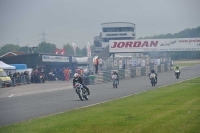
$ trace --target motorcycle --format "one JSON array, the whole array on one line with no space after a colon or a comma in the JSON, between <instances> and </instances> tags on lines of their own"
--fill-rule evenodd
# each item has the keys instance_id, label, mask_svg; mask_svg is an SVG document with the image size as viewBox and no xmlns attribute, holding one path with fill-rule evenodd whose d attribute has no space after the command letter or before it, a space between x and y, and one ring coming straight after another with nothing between
<instances>
[{"instance_id":1,"label":"motorcycle","mask_svg":"<svg viewBox=\"0 0 200 133\"><path fill-rule=\"evenodd\" d=\"M44 76L45 75L41 73L39 77L39 83L45 83Z\"/></svg>"},{"instance_id":2,"label":"motorcycle","mask_svg":"<svg viewBox=\"0 0 200 133\"><path fill-rule=\"evenodd\" d=\"M180 71L179 70L175 70L175 75L177 79L179 79L180 73Z\"/></svg>"},{"instance_id":3,"label":"motorcycle","mask_svg":"<svg viewBox=\"0 0 200 133\"><path fill-rule=\"evenodd\" d=\"M75 83L75 87L74 85L75 90L77 93L81 101L82 100L83 102L83 99L88 100L88 94L87 90L83 87L84 86L79 83Z\"/></svg>"},{"instance_id":4,"label":"motorcycle","mask_svg":"<svg viewBox=\"0 0 200 133\"><path fill-rule=\"evenodd\" d=\"M118 83L117 79L117 75L112 75L113 87L113 88L117 88Z\"/></svg>"},{"instance_id":5,"label":"motorcycle","mask_svg":"<svg viewBox=\"0 0 200 133\"><path fill-rule=\"evenodd\" d=\"M151 73L149 77L150 77L150 81L153 87L154 85L155 87L156 81L156 75L153 73Z\"/></svg>"}]
</instances>

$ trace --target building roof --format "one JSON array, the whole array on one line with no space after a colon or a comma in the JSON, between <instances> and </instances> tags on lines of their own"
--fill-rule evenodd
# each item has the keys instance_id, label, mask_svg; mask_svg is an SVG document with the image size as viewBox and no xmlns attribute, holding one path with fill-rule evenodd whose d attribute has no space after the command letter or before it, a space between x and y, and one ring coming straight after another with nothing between
<instances>
[{"instance_id":1,"label":"building roof","mask_svg":"<svg viewBox=\"0 0 200 133\"><path fill-rule=\"evenodd\" d=\"M0 57L0 58L4 57L13 56L25 54L27 53L21 52L9 52L1 56Z\"/></svg>"},{"instance_id":2,"label":"building roof","mask_svg":"<svg viewBox=\"0 0 200 133\"><path fill-rule=\"evenodd\" d=\"M109 24L121 23L125 23L135 25L134 23L128 22L109 22L107 23L103 23L100 25Z\"/></svg>"}]
</instances>

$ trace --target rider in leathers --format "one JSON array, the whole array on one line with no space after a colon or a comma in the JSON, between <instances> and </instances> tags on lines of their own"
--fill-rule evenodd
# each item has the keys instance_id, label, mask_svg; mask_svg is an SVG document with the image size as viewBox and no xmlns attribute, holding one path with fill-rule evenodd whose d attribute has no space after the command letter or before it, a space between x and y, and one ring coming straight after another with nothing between
<instances>
[{"instance_id":1,"label":"rider in leathers","mask_svg":"<svg viewBox=\"0 0 200 133\"><path fill-rule=\"evenodd\" d=\"M117 75L117 80L119 86L119 77L117 72L115 71L114 70L112 75Z\"/></svg>"},{"instance_id":2,"label":"rider in leathers","mask_svg":"<svg viewBox=\"0 0 200 133\"><path fill-rule=\"evenodd\" d=\"M156 75L155 77L156 81L157 84L158 78L157 80L157 74L153 68L152 68L150 73L148 75L150 78L150 74L153 73Z\"/></svg>"},{"instance_id":3,"label":"rider in leathers","mask_svg":"<svg viewBox=\"0 0 200 133\"><path fill-rule=\"evenodd\" d=\"M82 85L84 85L83 86L87 91L89 96L90 94L89 88L86 87L83 83L83 80L81 76L80 77L78 73L76 73L75 72L73 81L73 85L74 87L76 82L77 84L77 82L81 84Z\"/></svg>"},{"instance_id":4,"label":"rider in leathers","mask_svg":"<svg viewBox=\"0 0 200 133\"><path fill-rule=\"evenodd\" d=\"M174 71L179 70L179 76L181 72L181 68L177 65L174 69ZM175 73L175 75L176 75L176 74Z\"/></svg>"}]
</instances>

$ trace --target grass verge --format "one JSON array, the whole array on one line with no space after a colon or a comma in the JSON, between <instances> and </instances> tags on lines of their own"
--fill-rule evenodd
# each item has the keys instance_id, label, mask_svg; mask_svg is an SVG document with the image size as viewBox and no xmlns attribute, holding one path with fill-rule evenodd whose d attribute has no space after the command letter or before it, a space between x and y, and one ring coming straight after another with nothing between
<instances>
[{"instance_id":1,"label":"grass verge","mask_svg":"<svg viewBox=\"0 0 200 133\"><path fill-rule=\"evenodd\" d=\"M177 65L181 67L186 66L192 66L198 64L200 64L200 60L177 60L179 61L174 61L174 67Z\"/></svg>"},{"instance_id":2,"label":"grass verge","mask_svg":"<svg viewBox=\"0 0 200 133\"><path fill-rule=\"evenodd\" d=\"M176 84L161 88L148 91L137 95L133 95L125 98L111 101L107 103L102 104L86 108L69 111L64 113L48 117L35 119L25 122L4 127L0 127L0 133L86 133L84 132L93 133L150 133L200 133L200 77L195 79Z\"/></svg>"}]
</instances>

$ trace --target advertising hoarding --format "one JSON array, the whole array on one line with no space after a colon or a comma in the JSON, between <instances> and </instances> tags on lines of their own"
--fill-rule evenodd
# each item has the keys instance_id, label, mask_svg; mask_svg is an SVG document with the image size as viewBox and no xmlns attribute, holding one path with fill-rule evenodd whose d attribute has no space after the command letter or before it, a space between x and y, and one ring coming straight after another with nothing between
<instances>
[{"instance_id":1,"label":"advertising hoarding","mask_svg":"<svg viewBox=\"0 0 200 133\"><path fill-rule=\"evenodd\" d=\"M196 51L200 50L200 38L174 38L172 39L153 39L135 40L110 40L109 43L109 52L111 53L122 52L120 53L127 52L142 52L161 51Z\"/></svg>"},{"instance_id":2,"label":"advertising hoarding","mask_svg":"<svg viewBox=\"0 0 200 133\"><path fill-rule=\"evenodd\" d=\"M42 55L42 61L45 62L69 62L69 57L57 56L56 56Z\"/></svg>"}]
</instances>

